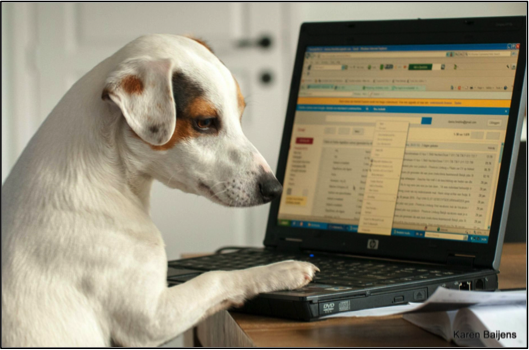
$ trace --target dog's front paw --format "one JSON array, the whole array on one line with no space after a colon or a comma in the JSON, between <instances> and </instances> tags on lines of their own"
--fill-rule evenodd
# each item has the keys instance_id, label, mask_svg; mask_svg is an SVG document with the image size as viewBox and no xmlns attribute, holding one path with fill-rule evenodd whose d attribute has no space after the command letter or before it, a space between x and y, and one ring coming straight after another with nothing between
<instances>
[{"instance_id":1,"label":"dog's front paw","mask_svg":"<svg viewBox=\"0 0 529 350\"><path fill-rule=\"evenodd\" d=\"M255 277L257 281L256 285L258 290L252 291L256 294L266 292L281 290L288 290L300 288L311 282L315 274L319 269L311 263L291 260L276 263L269 265L261 266L250 270L255 270Z\"/></svg>"}]
</instances>

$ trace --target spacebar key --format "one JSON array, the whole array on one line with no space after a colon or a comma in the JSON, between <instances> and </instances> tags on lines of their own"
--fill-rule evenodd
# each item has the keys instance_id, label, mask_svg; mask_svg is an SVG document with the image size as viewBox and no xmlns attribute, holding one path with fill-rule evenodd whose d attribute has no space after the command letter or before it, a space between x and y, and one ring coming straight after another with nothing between
<instances>
[{"instance_id":1,"label":"spacebar key","mask_svg":"<svg viewBox=\"0 0 529 350\"><path fill-rule=\"evenodd\" d=\"M370 282L374 282L380 280L379 278L375 278L363 276L350 276L352 277L346 276L341 276L337 279L341 280L360 283Z\"/></svg>"},{"instance_id":2,"label":"spacebar key","mask_svg":"<svg viewBox=\"0 0 529 350\"><path fill-rule=\"evenodd\" d=\"M374 285L374 283L370 281L357 281L345 280L332 279L328 280L325 280L315 281L315 283L326 284L339 285L344 286L363 287L367 286Z\"/></svg>"}]
</instances>

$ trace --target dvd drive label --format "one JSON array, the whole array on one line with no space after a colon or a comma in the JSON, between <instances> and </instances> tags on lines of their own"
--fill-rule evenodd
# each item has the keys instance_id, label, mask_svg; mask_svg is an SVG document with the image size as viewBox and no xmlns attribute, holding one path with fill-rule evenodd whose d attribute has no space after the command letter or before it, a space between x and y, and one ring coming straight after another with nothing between
<instances>
[{"instance_id":1,"label":"dvd drive label","mask_svg":"<svg viewBox=\"0 0 529 350\"><path fill-rule=\"evenodd\" d=\"M339 301L331 301L319 303L319 307L320 315L324 315L331 314L339 312L350 311L351 307L351 301L349 300L343 300Z\"/></svg>"}]
</instances>

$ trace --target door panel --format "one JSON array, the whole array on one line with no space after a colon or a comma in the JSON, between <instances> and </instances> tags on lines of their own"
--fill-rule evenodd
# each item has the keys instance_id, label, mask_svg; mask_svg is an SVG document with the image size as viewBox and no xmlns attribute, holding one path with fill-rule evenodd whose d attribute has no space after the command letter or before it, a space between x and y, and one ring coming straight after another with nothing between
<instances>
[{"instance_id":1,"label":"door panel","mask_svg":"<svg viewBox=\"0 0 529 350\"><path fill-rule=\"evenodd\" d=\"M98 46L105 43L115 43L122 44L142 35L152 33L169 33L176 34L197 33L211 40L232 36L231 23L242 20L232 8L239 4L221 3L210 3L206 5L198 3L167 3L163 4L143 3L77 3L75 13L77 25L77 31L78 41L87 44Z\"/></svg>"}]
</instances>

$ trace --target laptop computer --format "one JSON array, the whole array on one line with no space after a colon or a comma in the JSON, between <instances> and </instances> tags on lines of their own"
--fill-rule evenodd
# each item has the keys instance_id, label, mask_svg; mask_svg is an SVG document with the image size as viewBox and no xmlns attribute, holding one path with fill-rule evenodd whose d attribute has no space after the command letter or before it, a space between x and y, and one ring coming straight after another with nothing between
<instances>
[{"instance_id":1,"label":"laptop computer","mask_svg":"<svg viewBox=\"0 0 529 350\"><path fill-rule=\"evenodd\" d=\"M261 294L236 311L308 321L343 312L426 300L438 287L468 290L494 290L498 288L497 278L526 101L526 17L304 23L301 28L276 176L284 188L281 198L271 204L263 249L239 249L234 252L169 262L168 281L170 286L190 280L205 271L241 269L288 259L311 261L321 269L310 284L300 289Z\"/></svg>"}]
</instances>

